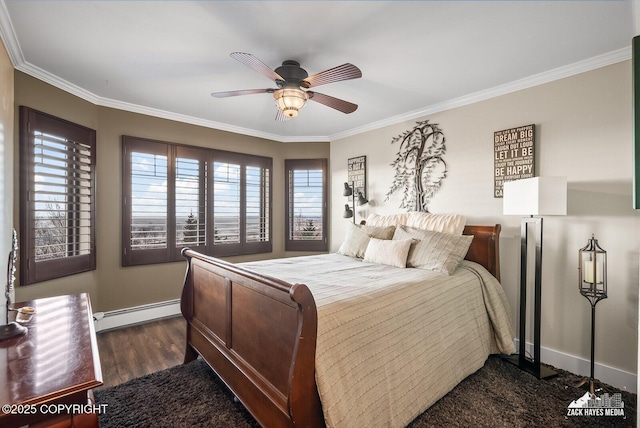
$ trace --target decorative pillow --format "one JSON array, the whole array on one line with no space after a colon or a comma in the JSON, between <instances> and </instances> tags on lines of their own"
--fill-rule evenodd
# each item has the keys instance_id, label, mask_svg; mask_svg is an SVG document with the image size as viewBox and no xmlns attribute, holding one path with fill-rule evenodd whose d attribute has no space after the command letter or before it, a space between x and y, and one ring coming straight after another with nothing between
<instances>
[{"instance_id":1,"label":"decorative pillow","mask_svg":"<svg viewBox=\"0 0 640 428\"><path fill-rule=\"evenodd\" d=\"M382 216L375 214L370 214L366 220L366 224L372 226L395 226L397 227L402 225L415 228L453 234L458 235L462 235L466 221L465 216L454 214L436 214L421 212L409 212Z\"/></svg>"},{"instance_id":2,"label":"decorative pillow","mask_svg":"<svg viewBox=\"0 0 640 428\"><path fill-rule=\"evenodd\" d=\"M365 252L364 261L367 262L381 264L402 268L406 268L407 257L412 243L412 239L400 240L383 240L375 238L371 238Z\"/></svg>"},{"instance_id":3,"label":"decorative pillow","mask_svg":"<svg viewBox=\"0 0 640 428\"><path fill-rule=\"evenodd\" d=\"M395 228L394 226L386 227L379 227L364 225L357 225L350 223L344 240L337 253L352 257L363 258L370 239L375 238L386 240L391 240L394 234Z\"/></svg>"},{"instance_id":4,"label":"decorative pillow","mask_svg":"<svg viewBox=\"0 0 640 428\"><path fill-rule=\"evenodd\" d=\"M412 267L444 273L451 276L461 261L465 257L474 236L469 235L456 235L407 227L408 226L401 226L396 229L393 240L402 240L413 239L414 243L409 251L407 262L407 267Z\"/></svg>"}]
</instances>

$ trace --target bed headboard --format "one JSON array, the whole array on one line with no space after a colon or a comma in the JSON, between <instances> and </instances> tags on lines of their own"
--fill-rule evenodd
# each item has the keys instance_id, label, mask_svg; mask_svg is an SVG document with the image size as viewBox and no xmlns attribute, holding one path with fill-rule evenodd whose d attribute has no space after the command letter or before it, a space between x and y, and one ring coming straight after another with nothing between
<instances>
[{"instance_id":1,"label":"bed headboard","mask_svg":"<svg viewBox=\"0 0 640 428\"><path fill-rule=\"evenodd\" d=\"M473 235L474 238L464 259L475 262L483 266L500 282L499 236L501 231L501 225L497 224L493 226L478 226L466 225L463 232L464 235Z\"/></svg>"}]
</instances>

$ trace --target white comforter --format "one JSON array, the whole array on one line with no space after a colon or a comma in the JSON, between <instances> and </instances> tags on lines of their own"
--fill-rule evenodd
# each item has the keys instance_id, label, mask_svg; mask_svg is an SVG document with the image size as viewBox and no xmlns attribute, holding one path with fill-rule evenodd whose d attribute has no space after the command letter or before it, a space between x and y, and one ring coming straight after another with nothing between
<instances>
[{"instance_id":1,"label":"white comforter","mask_svg":"<svg viewBox=\"0 0 640 428\"><path fill-rule=\"evenodd\" d=\"M318 325L316 359L316 378L327 427L401 427L406 425L470 374L482 367L489 354L499 352L510 354L515 352L509 307L499 282L479 265L465 260L452 276L411 268L403 269L365 262L337 254L328 254L257 262L243 263L246 268L293 283L305 283L312 292L318 309Z\"/></svg>"}]
</instances>

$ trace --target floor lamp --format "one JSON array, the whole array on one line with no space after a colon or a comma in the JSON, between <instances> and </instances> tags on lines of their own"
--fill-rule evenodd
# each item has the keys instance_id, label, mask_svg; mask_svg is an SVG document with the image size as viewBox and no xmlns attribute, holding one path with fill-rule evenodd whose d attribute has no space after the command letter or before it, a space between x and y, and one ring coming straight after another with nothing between
<instances>
[{"instance_id":1,"label":"floor lamp","mask_svg":"<svg viewBox=\"0 0 640 428\"><path fill-rule=\"evenodd\" d=\"M583 381L577 386L581 386L588 381L589 383L589 391L592 397L595 393L594 362L595 330L595 306L599 301L607 298L607 254L599 245L597 240L593 234L587 245L579 250L579 292L591 303L591 355L590 378Z\"/></svg>"},{"instance_id":2,"label":"floor lamp","mask_svg":"<svg viewBox=\"0 0 640 428\"><path fill-rule=\"evenodd\" d=\"M519 351L517 355L511 356L508 360L540 379L551 377L558 373L541 365L540 355L541 337L542 267L543 233L543 216L552 215L566 215L567 199L566 177L535 177L526 179L505 182L503 190L503 215L523 215L521 222L520 288L519 329ZM529 242L528 243L530 224L535 229L534 301L533 305L534 319L533 358L527 358L526 353L527 286Z\"/></svg>"}]
</instances>

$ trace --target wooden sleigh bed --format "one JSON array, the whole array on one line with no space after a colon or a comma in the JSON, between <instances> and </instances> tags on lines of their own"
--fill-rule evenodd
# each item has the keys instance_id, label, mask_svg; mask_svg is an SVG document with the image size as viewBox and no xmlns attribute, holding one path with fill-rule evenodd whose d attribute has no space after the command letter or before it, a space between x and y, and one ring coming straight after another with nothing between
<instances>
[{"instance_id":1,"label":"wooden sleigh bed","mask_svg":"<svg viewBox=\"0 0 640 428\"><path fill-rule=\"evenodd\" d=\"M258 274L243 267L201 254L185 248L182 253L188 262L181 302L181 311L187 322L187 338L185 364L200 356L208 363L257 421L264 427L325 427L322 406L315 378L316 337L318 322L316 304L308 287L303 284L285 282L273 277ZM463 233L474 237L465 259L480 264L496 278L500 280L499 251L500 225L490 226L466 226Z\"/></svg>"}]
</instances>

